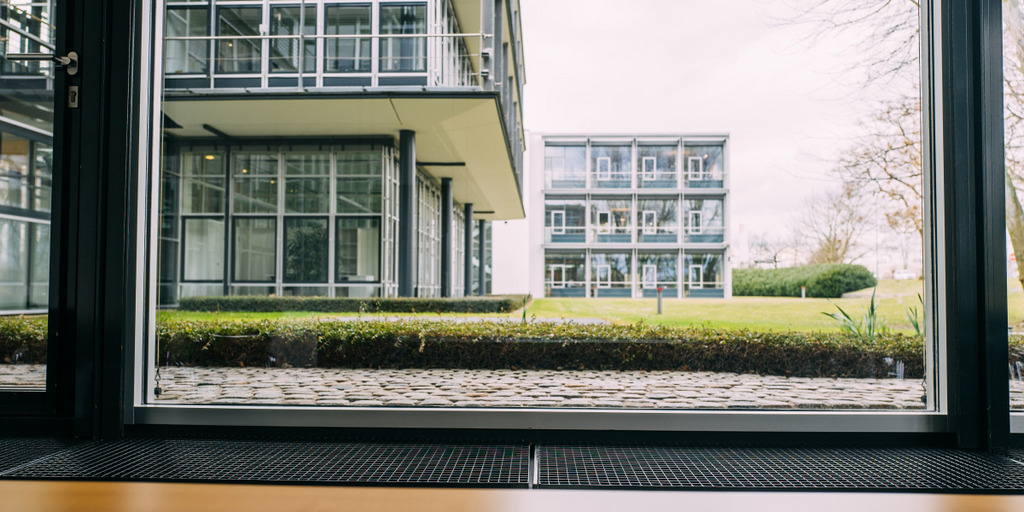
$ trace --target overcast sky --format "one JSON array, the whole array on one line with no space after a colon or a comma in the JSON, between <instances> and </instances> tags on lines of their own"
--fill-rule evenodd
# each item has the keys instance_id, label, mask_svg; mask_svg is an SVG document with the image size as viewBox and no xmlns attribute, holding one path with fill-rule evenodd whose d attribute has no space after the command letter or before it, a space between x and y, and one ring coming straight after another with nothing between
<instances>
[{"instance_id":1,"label":"overcast sky","mask_svg":"<svg viewBox=\"0 0 1024 512\"><path fill-rule=\"evenodd\" d=\"M857 35L849 33L812 44L808 39L812 26L782 23L778 20L792 14L781 2L766 0L521 0L526 76L524 113L527 130L545 132L685 133L722 132L731 134L731 186L733 235L759 233L782 235L790 232L793 219L811 193L838 184L829 172L830 163L858 130L858 124L877 102L844 85L859 82L844 76Z\"/></svg>"}]
</instances>

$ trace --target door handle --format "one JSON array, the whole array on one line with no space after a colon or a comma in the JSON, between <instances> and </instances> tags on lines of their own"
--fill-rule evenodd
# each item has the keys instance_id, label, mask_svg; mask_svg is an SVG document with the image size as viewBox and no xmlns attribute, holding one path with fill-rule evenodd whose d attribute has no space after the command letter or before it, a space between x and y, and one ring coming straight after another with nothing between
<instances>
[{"instance_id":1,"label":"door handle","mask_svg":"<svg viewBox=\"0 0 1024 512\"><path fill-rule=\"evenodd\" d=\"M77 74L79 62L77 52L71 51L65 56L57 56L52 54L42 53L8 53L5 58L12 61L45 61L54 63L58 67L65 67L68 75L71 76Z\"/></svg>"}]
</instances>

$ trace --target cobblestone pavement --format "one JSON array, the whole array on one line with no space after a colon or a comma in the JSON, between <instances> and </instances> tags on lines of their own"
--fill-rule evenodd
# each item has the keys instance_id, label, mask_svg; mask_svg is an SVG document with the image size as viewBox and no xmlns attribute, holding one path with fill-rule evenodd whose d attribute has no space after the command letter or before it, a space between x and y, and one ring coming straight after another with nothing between
<instances>
[{"instance_id":1,"label":"cobblestone pavement","mask_svg":"<svg viewBox=\"0 0 1024 512\"><path fill-rule=\"evenodd\" d=\"M545 407L703 408L922 409L923 383L919 380L798 378L701 372L686 372L510 370L422 370L227 368L171 368L160 368L161 403L209 404L265 404L404 407ZM41 365L0 365L0 387L41 385L45 374ZM1024 382L1011 381L1011 404L1016 409L1024 409Z\"/></svg>"}]
</instances>

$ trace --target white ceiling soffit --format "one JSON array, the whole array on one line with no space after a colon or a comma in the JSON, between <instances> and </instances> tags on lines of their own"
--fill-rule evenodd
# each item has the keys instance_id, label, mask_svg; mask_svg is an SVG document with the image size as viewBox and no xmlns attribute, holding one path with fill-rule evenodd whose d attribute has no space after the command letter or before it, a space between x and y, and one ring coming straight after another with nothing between
<instances>
[{"instance_id":1,"label":"white ceiling soffit","mask_svg":"<svg viewBox=\"0 0 1024 512\"><path fill-rule=\"evenodd\" d=\"M211 133L202 126L207 125L233 138L324 137L390 135L397 141L401 129L416 132L416 158L422 168L437 178L452 177L455 202L474 204L474 210L484 212L478 218L499 220L523 218L524 214L517 181L509 156L497 103L490 95L478 97L411 97L345 98L260 98L174 99L164 102L165 114L183 128L167 130L179 137L211 137Z\"/></svg>"}]
</instances>

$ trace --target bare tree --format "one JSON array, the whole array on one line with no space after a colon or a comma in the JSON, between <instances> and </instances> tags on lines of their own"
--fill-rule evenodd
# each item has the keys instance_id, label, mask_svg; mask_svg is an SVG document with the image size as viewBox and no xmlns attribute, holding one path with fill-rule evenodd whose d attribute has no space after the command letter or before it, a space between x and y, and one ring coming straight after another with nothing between
<instances>
[{"instance_id":1,"label":"bare tree","mask_svg":"<svg viewBox=\"0 0 1024 512\"><path fill-rule=\"evenodd\" d=\"M863 201L857 189L850 185L844 185L841 190L816 196L809 201L799 223L801 232L811 244L812 249L809 264L838 263L852 263L864 255L858 243L868 224L868 219L863 207Z\"/></svg>"},{"instance_id":2,"label":"bare tree","mask_svg":"<svg viewBox=\"0 0 1024 512\"><path fill-rule=\"evenodd\" d=\"M863 71L865 86L890 82L905 77L914 80L919 68L919 19L920 5L919 0L816 0L809 2L794 1L794 16L785 22L813 24L816 39L853 31L871 34L853 49L855 66ZM888 197L902 208L888 208L886 217L890 227L901 228L903 222L913 222L918 232L922 232L920 201L921 182L911 170L921 171L920 163L914 163L914 154L920 155L921 132L912 128L920 123L920 103L905 99L901 104L884 103L873 121L881 126L888 124L895 132L876 131L873 143L861 150L853 150L842 159L839 168L845 178L861 185L873 183L875 193ZM1006 223L1014 253L1024 255L1024 211L1018 194L1024 185L1024 3L1020 0L1003 0L1003 40L1006 212ZM1024 288L1024 258L1018 257L1017 262L1021 283Z\"/></svg>"},{"instance_id":3,"label":"bare tree","mask_svg":"<svg viewBox=\"0 0 1024 512\"><path fill-rule=\"evenodd\" d=\"M753 266L762 265L770 266L777 269L781 261L780 256L786 251L793 247L792 241L784 239L780 237L773 237L765 235L752 235L750 238L750 248Z\"/></svg>"}]
</instances>

